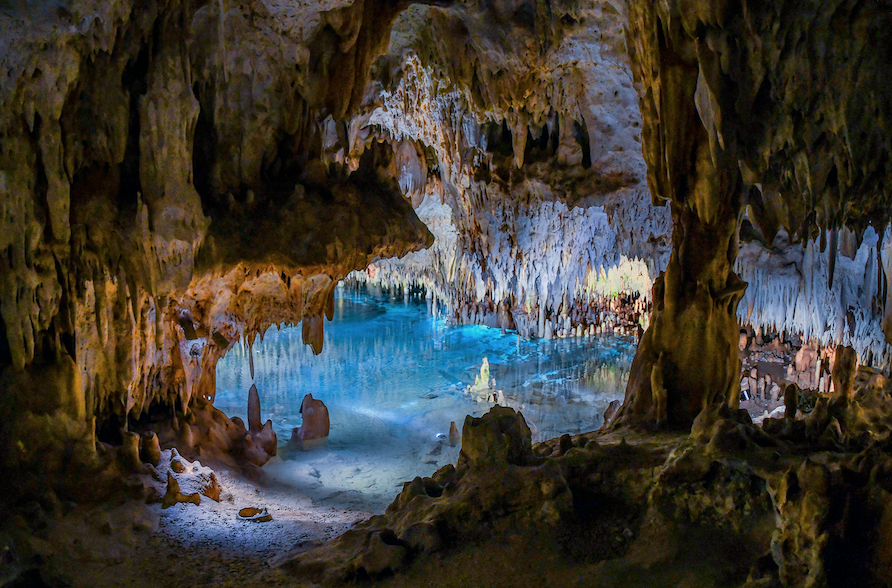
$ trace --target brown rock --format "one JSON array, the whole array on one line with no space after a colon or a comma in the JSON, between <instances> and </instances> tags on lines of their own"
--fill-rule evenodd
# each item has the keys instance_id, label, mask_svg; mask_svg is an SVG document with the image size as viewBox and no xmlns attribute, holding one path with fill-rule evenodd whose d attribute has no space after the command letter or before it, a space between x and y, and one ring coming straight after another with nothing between
<instances>
[{"instance_id":1,"label":"brown rock","mask_svg":"<svg viewBox=\"0 0 892 588\"><path fill-rule=\"evenodd\" d=\"M242 452L245 459L254 465L261 466L268 462L270 458L270 455L254 441L254 437L249 433L245 438Z\"/></svg>"},{"instance_id":2,"label":"brown rock","mask_svg":"<svg viewBox=\"0 0 892 588\"><path fill-rule=\"evenodd\" d=\"M531 445L531 432L522 415L510 408L497 405L479 419L467 415L463 428L462 448L459 459L459 470L462 466L481 467L498 462L516 465L529 465L535 461Z\"/></svg>"},{"instance_id":3,"label":"brown rock","mask_svg":"<svg viewBox=\"0 0 892 588\"><path fill-rule=\"evenodd\" d=\"M293 430L292 437L292 442L301 442L326 438L329 436L330 424L328 409L322 401L313 398L312 394L307 394L304 398L302 402L301 412L303 416L303 422L301 426Z\"/></svg>"},{"instance_id":4,"label":"brown rock","mask_svg":"<svg viewBox=\"0 0 892 588\"><path fill-rule=\"evenodd\" d=\"M461 441L461 435L454 421L452 421L450 425L449 436L448 435L450 445L454 447Z\"/></svg>"},{"instance_id":5,"label":"brown rock","mask_svg":"<svg viewBox=\"0 0 892 588\"><path fill-rule=\"evenodd\" d=\"M360 565L369 576L376 577L398 570L408 555L406 548L399 544L396 539L383 532L374 532L370 535L367 548L360 560Z\"/></svg>"},{"instance_id":6,"label":"brown rock","mask_svg":"<svg viewBox=\"0 0 892 588\"><path fill-rule=\"evenodd\" d=\"M178 503L191 503L196 505L200 505L200 497L198 493L184 494L181 492L178 482L172 473L168 472L167 485L167 490L162 500L162 508L166 509Z\"/></svg>"},{"instance_id":7,"label":"brown rock","mask_svg":"<svg viewBox=\"0 0 892 588\"><path fill-rule=\"evenodd\" d=\"M273 429L271 420L267 420L267 421L259 432L253 436L253 441L271 457L277 455L277 436Z\"/></svg>"},{"instance_id":8,"label":"brown rock","mask_svg":"<svg viewBox=\"0 0 892 588\"><path fill-rule=\"evenodd\" d=\"M256 385L252 384L251 388L249 389L247 413L248 415L248 430L253 434L259 432L261 428L261 409L259 395Z\"/></svg>"},{"instance_id":9,"label":"brown rock","mask_svg":"<svg viewBox=\"0 0 892 588\"><path fill-rule=\"evenodd\" d=\"M254 522L267 522L272 520L272 516L268 512L267 508L246 507L239 510L238 516L242 519Z\"/></svg>"},{"instance_id":10,"label":"brown rock","mask_svg":"<svg viewBox=\"0 0 892 588\"><path fill-rule=\"evenodd\" d=\"M126 470L133 472L138 471L142 463L140 459L139 450L140 438L138 434L126 430L123 434L123 445L121 449L121 456L123 464Z\"/></svg>"},{"instance_id":11,"label":"brown rock","mask_svg":"<svg viewBox=\"0 0 892 588\"><path fill-rule=\"evenodd\" d=\"M856 371L857 361L857 355L853 348L849 346L839 346L836 351L836 355L831 377L834 385L834 398L840 400L847 400L851 395Z\"/></svg>"},{"instance_id":12,"label":"brown rock","mask_svg":"<svg viewBox=\"0 0 892 588\"><path fill-rule=\"evenodd\" d=\"M153 432L144 434L141 439L140 456L142 461L156 466L160 463L161 455L160 444L157 435Z\"/></svg>"}]
</instances>

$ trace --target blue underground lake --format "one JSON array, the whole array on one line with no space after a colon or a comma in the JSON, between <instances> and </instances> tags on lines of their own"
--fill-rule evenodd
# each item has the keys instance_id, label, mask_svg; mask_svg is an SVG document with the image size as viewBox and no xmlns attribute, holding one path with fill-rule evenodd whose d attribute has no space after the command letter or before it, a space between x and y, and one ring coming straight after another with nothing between
<instances>
[{"instance_id":1,"label":"blue underground lake","mask_svg":"<svg viewBox=\"0 0 892 588\"><path fill-rule=\"evenodd\" d=\"M610 336L531 341L519 339L515 333L481 326L451 326L442 318L433 317L430 304L420 297L404 298L353 292L337 288L334 320L325 324L323 353L315 357L310 347L302 344L300 327L268 330L253 346L256 384L260 395L263 421L271 419L279 440L279 453L263 469L275 481L293 487L323 506L382 513L406 480L430 475L442 466L457 461L460 446L450 446L447 434L453 420L460 430L466 415L481 416L493 406L492 398L522 412L533 432L533 442L597 429L602 423L602 415L610 401L622 398L636 344L630 338ZM246 350L236 347L218 363L215 406L230 416L246 419L248 390L252 382ZM332 427L326 444L307 451L287 448L292 429L301 425L300 403L307 392L326 403ZM486 358L490 371L490 383L471 390Z\"/></svg>"}]
</instances>

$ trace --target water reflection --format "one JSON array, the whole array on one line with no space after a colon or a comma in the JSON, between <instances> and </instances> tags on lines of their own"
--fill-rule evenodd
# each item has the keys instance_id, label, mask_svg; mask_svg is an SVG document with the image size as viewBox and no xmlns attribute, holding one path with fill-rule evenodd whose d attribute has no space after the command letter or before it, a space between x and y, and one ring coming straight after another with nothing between
<instances>
[{"instance_id":1,"label":"water reflection","mask_svg":"<svg viewBox=\"0 0 892 588\"><path fill-rule=\"evenodd\" d=\"M287 452L264 468L283 481L315 489L314 499L382 510L395 494L395 485L416 475L428 475L443 465L455 462L458 450L443 442L452 420L460 427L466 415L482 416L494 403L477 401L466 391L480 371L483 358L488 358L493 396L524 413L534 432L534 441L597 429L608 402L622 397L634 349L629 339L609 337L528 342L483 326L448 327L442 319L434 319L423 299L389 301L386 297L374 297L338 290L334 321L325 324L324 349L318 357L301 342L301 328L271 329L253 348L256 382L262 401L263 419L271 418L282 445L290 438L292 428L300 425L300 401L307 392L327 403L332 421L328 446L315 452ZM245 418L247 391L252 382L245 350L236 348L218 364L216 406L229 415Z\"/></svg>"}]
</instances>

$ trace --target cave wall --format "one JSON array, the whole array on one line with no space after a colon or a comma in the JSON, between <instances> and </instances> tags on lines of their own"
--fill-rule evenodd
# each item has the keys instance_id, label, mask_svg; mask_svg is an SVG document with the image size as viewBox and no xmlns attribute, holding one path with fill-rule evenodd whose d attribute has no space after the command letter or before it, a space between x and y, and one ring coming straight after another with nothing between
<instances>
[{"instance_id":1,"label":"cave wall","mask_svg":"<svg viewBox=\"0 0 892 588\"><path fill-rule=\"evenodd\" d=\"M653 367L672 342L673 325L697 324L685 349L720 331L705 396L680 412L686 420L701 402L730 395L732 337L743 287L734 269L761 287L760 272L801 254L798 272L827 267L829 298L815 287L767 282L785 304L752 293L745 305L748 319L800 327L826 339L872 337L861 353L885 354L878 332L891 333L887 260L889 69L881 59L890 45L888 14L873 3L706 3L690 0L657 5L567 1L429 2L434 8L401 1L333 0L309 4L141 2L7 3L0 9L5 80L0 92L0 362L3 464L12 468L36 463L47 449L81 438L89 449L98 423L119 428L156 410L187 410L191 398L212 398L214 362L239 338L251 339L269 326L314 317L306 341L318 347L335 282L350 271L431 244L431 237L402 195L439 224L446 238L414 260L378 264L384 271L422 281L452 301L509 300L528 335L543 335L545 313L565 312L568 300L607 288L644 287L666 266L655 300L670 297L700 318L670 309L662 342L641 355L640 398L652 398ZM703 354L690 353L666 371L682 390L701 385L704 377L677 378L705 362ZM809 328L807 313L789 313L804 301L829 303L831 317ZM61 458L46 460L48 471L60 468ZM609 274L629 262L635 271Z\"/></svg>"},{"instance_id":2,"label":"cave wall","mask_svg":"<svg viewBox=\"0 0 892 588\"><path fill-rule=\"evenodd\" d=\"M369 62L386 46L392 21L409 2L328 2L271 9L264 3L149 1L132 4L115 2L4 4L0 11L4 83L0 91L0 389L0 463L5 471L44 474L49 482L95 464L94 438L155 412L186 412L195 397L213 398L215 362L242 336L250 341L272 324L296 324L305 316L317 317L306 342L321 345L323 313L331 317L333 289L340 278L380 256L391 257L430 244L431 237L386 171L393 156L386 145L370 145L352 168L322 163L324 118L345 116L366 86Z\"/></svg>"}]
</instances>

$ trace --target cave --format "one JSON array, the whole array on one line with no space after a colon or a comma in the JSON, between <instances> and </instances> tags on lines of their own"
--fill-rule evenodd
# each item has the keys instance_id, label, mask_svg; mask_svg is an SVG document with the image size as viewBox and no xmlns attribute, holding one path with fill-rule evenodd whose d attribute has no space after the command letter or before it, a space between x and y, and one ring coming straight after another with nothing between
<instances>
[{"instance_id":1,"label":"cave","mask_svg":"<svg viewBox=\"0 0 892 588\"><path fill-rule=\"evenodd\" d=\"M1 2L0 132L0 586L528 586L876 587L892 584L892 380L892 195L892 31L892 10L880 2L641 0L325 0Z\"/></svg>"}]
</instances>

